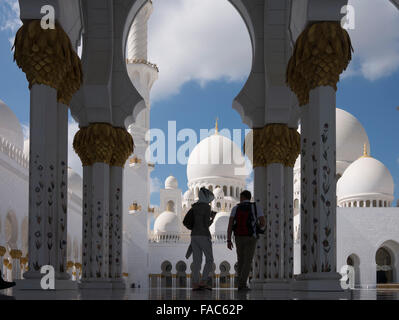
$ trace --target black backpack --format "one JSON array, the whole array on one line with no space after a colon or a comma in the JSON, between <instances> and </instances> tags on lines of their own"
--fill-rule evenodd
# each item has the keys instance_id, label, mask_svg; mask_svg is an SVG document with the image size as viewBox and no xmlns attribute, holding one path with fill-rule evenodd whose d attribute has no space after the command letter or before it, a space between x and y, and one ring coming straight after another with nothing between
<instances>
[{"instance_id":1,"label":"black backpack","mask_svg":"<svg viewBox=\"0 0 399 320\"><path fill-rule=\"evenodd\" d=\"M187 213L184 218L183 220L183 224L187 229L192 230L194 226L194 213L192 207Z\"/></svg>"}]
</instances>

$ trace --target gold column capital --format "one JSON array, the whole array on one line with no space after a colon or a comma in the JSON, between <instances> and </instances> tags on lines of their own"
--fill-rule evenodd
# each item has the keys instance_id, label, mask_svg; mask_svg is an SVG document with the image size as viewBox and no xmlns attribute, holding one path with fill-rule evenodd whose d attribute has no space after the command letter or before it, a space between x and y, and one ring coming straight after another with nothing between
<instances>
[{"instance_id":1,"label":"gold column capital","mask_svg":"<svg viewBox=\"0 0 399 320\"><path fill-rule=\"evenodd\" d=\"M70 269L74 267L74 262L72 261L68 261L67 264L67 269Z\"/></svg>"},{"instance_id":2,"label":"gold column capital","mask_svg":"<svg viewBox=\"0 0 399 320\"><path fill-rule=\"evenodd\" d=\"M14 249L10 251L10 255L12 258L13 259L17 259L21 258L22 254L22 251L17 249Z\"/></svg>"},{"instance_id":3,"label":"gold column capital","mask_svg":"<svg viewBox=\"0 0 399 320\"><path fill-rule=\"evenodd\" d=\"M80 263L76 263L74 264L76 269L81 270L82 268L82 264Z\"/></svg>"},{"instance_id":4,"label":"gold column capital","mask_svg":"<svg viewBox=\"0 0 399 320\"><path fill-rule=\"evenodd\" d=\"M1 246L0 247L0 255L1 257L4 256L4 255L6 252L7 251L5 247Z\"/></svg>"},{"instance_id":5,"label":"gold column capital","mask_svg":"<svg viewBox=\"0 0 399 320\"><path fill-rule=\"evenodd\" d=\"M79 156L82 162L83 166L90 166L97 162L104 163L113 166L119 166L123 167L129 156L133 153L134 145L131 135L124 128L114 128L111 124L103 123L94 123L86 127L80 129L76 134L74 138L73 145L74 150Z\"/></svg>"},{"instance_id":6,"label":"gold column capital","mask_svg":"<svg viewBox=\"0 0 399 320\"><path fill-rule=\"evenodd\" d=\"M265 146L264 132L264 128L253 128L245 138L244 147L244 152L246 156L248 156L249 160L252 162L253 168L260 167L266 167L266 160L264 152Z\"/></svg>"},{"instance_id":7,"label":"gold column capital","mask_svg":"<svg viewBox=\"0 0 399 320\"><path fill-rule=\"evenodd\" d=\"M41 84L49 86L57 90L57 97L58 101L67 105L69 104L73 94L79 89L83 81L83 75L81 61L74 49L68 36L59 23L57 21L54 29L42 29L40 20L26 20L16 34L14 45L14 59L19 67L26 75L30 88L35 84Z\"/></svg>"},{"instance_id":8,"label":"gold column capital","mask_svg":"<svg viewBox=\"0 0 399 320\"><path fill-rule=\"evenodd\" d=\"M111 166L124 167L127 160L134 150L134 144L133 139L130 133L126 129L116 127L118 128L114 128L117 141L112 155L111 162Z\"/></svg>"},{"instance_id":9,"label":"gold column capital","mask_svg":"<svg viewBox=\"0 0 399 320\"><path fill-rule=\"evenodd\" d=\"M309 24L299 36L295 44L293 54L288 63L286 74L286 84L294 91L298 98L300 106L307 104L309 101L309 91L320 86L330 86L337 90L337 84L340 75L347 67L352 57L353 50L350 38L348 32L342 28L340 22L334 21L326 21Z\"/></svg>"},{"instance_id":10,"label":"gold column capital","mask_svg":"<svg viewBox=\"0 0 399 320\"><path fill-rule=\"evenodd\" d=\"M244 145L247 155L250 157L254 167L266 167L272 163L280 163L286 166L293 167L300 151L300 134L294 129L289 128L286 124L269 124L262 128L253 129L251 132L252 136L248 136L245 142L247 144L252 142L253 148L253 155L248 154L248 149Z\"/></svg>"},{"instance_id":11,"label":"gold column capital","mask_svg":"<svg viewBox=\"0 0 399 320\"><path fill-rule=\"evenodd\" d=\"M286 160L289 155L290 147L290 138L289 129L286 124L268 124L264 129L265 146L265 150L266 164L276 163L285 164Z\"/></svg>"}]
</instances>

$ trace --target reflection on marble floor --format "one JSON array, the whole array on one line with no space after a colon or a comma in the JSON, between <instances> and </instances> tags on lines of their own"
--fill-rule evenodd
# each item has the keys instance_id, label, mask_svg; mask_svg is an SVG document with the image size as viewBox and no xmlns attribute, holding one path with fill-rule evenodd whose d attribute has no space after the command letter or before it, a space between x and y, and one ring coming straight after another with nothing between
<instances>
[{"instance_id":1,"label":"reflection on marble floor","mask_svg":"<svg viewBox=\"0 0 399 320\"><path fill-rule=\"evenodd\" d=\"M240 292L230 289L222 289L211 291L206 291L194 292L188 289L148 289L150 290L140 289L114 290L113 291L103 290L91 290L87 289L83 290L58 291L54 292L48 291L20 291L9 289L0 293L0 300L8 300L12 299L21 300L149 300L233 300L306 300L310 299L315 300L321 299L326 300L348 299L359 300L399 300L399 290L353 290L349 295L338 295L332 292L321 293L319 292L302 292L280 291L265 291L255 290L248 292Z\"/></svg>"}]
</instances>

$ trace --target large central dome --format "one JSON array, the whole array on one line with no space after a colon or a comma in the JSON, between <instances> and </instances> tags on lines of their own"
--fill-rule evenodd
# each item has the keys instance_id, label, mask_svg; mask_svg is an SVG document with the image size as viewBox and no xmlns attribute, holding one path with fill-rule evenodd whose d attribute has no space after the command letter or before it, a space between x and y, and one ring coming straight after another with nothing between
<instances>
[{"instance_id":1,"label":"large central dome","mask_svg":"<svg viewBox=\"0 0 399 320\"><path fill-rule=\"evenodd\" d=\"M336 111L336 150L337 170L337 174L342 175L348 166L362 156L364 143L366 144L367 150L370 150L369 140L366 132L359 120L349 113L341 109L337 108Z\"/></svg>"},{"instance_id":2,"label":"large central dome","mask_svg":"<svg viewBox=\"0 0 399 320\"><path fill-rule=\"evenodd\" d=\"M19 121L13 111L0 99L0 137L2 137L10 143L21 150L23 150L24 146L24 140L22 128Z\"/></svg>"},{"instance_id":3,"label":"large central dome","mask_svg":"<svg viewBox=\"0 0 399 320\"><path fill-rule=\"evenodd\" d=\"M204 139L193 149L188 160L187 169L187 177L189 183L198 179L218 177L237 179L244 181L246 180L245 160L239 147L232 141L226 137L217 133Z\"/></svg>"}]
</instances>

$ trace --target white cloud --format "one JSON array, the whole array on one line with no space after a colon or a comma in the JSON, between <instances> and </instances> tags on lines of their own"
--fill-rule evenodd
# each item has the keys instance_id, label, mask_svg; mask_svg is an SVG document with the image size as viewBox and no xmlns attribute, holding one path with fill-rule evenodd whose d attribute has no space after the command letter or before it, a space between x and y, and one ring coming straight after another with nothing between
<instances>
[{"instance_id":1,"label":"white cloud","mask_svg":"<svg viewBox=\"0 0 399 320\"><path fill-rule=\"evenodd\" d=\"M224 79L228 81L245 80L250 71L252 56L250 38L244 22L233 6L227 0L170 0L166 1L154 0L154 11L149 23L149 60L158 65L160 69L159 80L155 83L152 93L153 100L164 99L179 92L182 85L190 81L196 81L204 86L208 81Z\"/></svg>"},{"instance_id":2,"label":"white cloud","mask_svg":"<svg viewBox=\"0 0 399 320\"><path fill-rule=\"evenodd\" d=\"M150 180L150 193L159 193L161 188L162 183L160 179L157 177L151 177Z\"/></svg>"},{"instance_id":3,"label":"white cloud","mask_svg":"<svg viewBox=\"0 0 399 320\"><path fill-rule=\"evenodd\" d=\"M350 0L349 2L355 9L355 30L349 30L355 52L353 60L350 67L342 76L345 77L360 75L371 81L377 80L383 77L390 75L399 69L399 11L390 1L384 0Z\"/></svg>"},{"instance_id":4,"label":"white cloud","mask_svg":"<svg viewBox=\"0 0 399 320\"><path fill-rule=\"evenodd\" d=\"M10 33L13 35L9 39L11 46L14 42L14 35L19 28L23 24L19 18L19 5L18 0L3 0L0 6L0 31L5 31Z\"/></svg>"},{"instance_id":5,"label":"white cloud","mask_svg":"<svg viewBox=\"0 0 399 320\"><path fill-rule=\"evenodd\" d=\"M30 130L29 125L28 123L21 123L22 131L23 129L24 140L30 139L29 138L30 134Z\"/></svg>"},{"instance_id":6,"label":"white cloud","mask_svg":"<svg viewBox=\"0 0 399 320\"><path fill-rule=\"evenodd\" d=\"M252 195L254 195L254 182L253 177L251 180L247 182L247 184L246 189L251 192Z\"/></svg>"}]
</instances>

